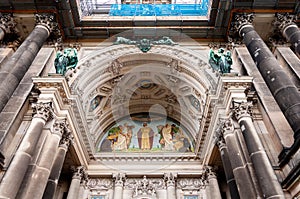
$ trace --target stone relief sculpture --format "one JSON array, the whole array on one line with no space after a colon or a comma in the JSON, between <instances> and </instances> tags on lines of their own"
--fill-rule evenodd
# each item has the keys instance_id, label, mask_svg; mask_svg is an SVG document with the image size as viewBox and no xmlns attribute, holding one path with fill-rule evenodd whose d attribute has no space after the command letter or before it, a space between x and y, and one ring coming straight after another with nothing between
<instances>
[{"instance_id":1,"label":"stone relief sculpture","mask_svg":"<svg viewBox=\"0 0 300 199\"><path fill-rule=\"evenodd\" d=\"M66 49L62 51L58 51L55 59L54 64L56 71L57 74L65 75L65 74L67 70L75 68L78 62L77 51L75 48L66 48Z\"/></svg>"},{"instance_id":2,"label":"stone relief sculpture","mask_svg":"<svg viewBox=\"0 0 300 199\"><path fill-rule=\"evenodd\" d=\"M225 52L224 48L219 48L216 54L212 49L210 49L209 54L209 62L213 69L214 70L220 72L221 74L230 73L231 69L232 62L231 53L230 51Z\"/></svg>"},{"instance_id":3,"label":"stone relief sculpture","mask_svg":"<svg viewBox=\"0 0 300 199\"><path fill-rule=\"evenodd\" d=\"M143 52L145 53L149 51L153 45L178 45L172 39L166 36L164 36L160 39L155 41L144 38L139 40L132 40L122 37L117 37L115 42L112 44L116 45L120 44L135 45Z\"/></svg>"}]
</instances>

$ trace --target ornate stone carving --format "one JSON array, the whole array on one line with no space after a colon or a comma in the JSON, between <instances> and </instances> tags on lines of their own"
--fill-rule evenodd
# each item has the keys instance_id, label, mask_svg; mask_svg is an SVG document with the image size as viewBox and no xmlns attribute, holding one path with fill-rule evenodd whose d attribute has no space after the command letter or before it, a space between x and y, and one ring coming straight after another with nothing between
<instances>
[{"instance_id":1,"label":"ornate stone carving","mask_svg":"<svg viewBox=\"0 0 300 199\"><path fill-rule=\"evenodd\" d=\"M45 120L45 121L49 121L48 120L52 115L52 103L50 102L46 103L40 102L36 103L33 103L32 105L34 116L32 117L37 118L41 118Z\"/></svg>"},{"instance_id":2,"label":"ornate stone carving","mask_svg":"<svg viewBox=\"0 0 300 199\"><path fill-rule=\"evenodd\" d=\"M120 71L123 66L123 64L117 59L115 60L114 60L111 64L108 69L108 73L109 72L113 75L119 75L120 73Z\"/></svg>"},{"instance_id":3,"label":"ornate stone carving","mask_svg":"<svg viewBox=\"0 0 300 199\"><path fill-rule=\"evenodd\" d=\"M165 173L164 176L164 178L166 182L167 187L170 186L175 186L176 178L177 178L177 174L171 173Z\"/></svg>"},{"instance_id":4,"label":"ornate stone carving","mask_svg":"<svg viewBox=\"0 0 300 199\"><path fill-rule=\"evenodd\" d=\"M196 190L204 189L205 187L205 183L202 178L181 178L177 180L177 188L179 188L183 190L193 191Z\"/></svg>"},{"instance_id":5,"label":"ornate stone carving","mask_svg":"<svg viewBox=\"0 0 300 199\"><path fill-rule=\"evenodd\" d=\"M214 168L211 166L206 166L205 173L208 179L209 178L216 178L216 175L215 168Z\"/></svg>"},{"instance_id":6,"label":"ornate stone carving","mask_svg":"<svg viewBox=\"0 0 300 199\"><path fill-rule=\"evenodd\" d=\"M164 179L158 178L152 178L148 179L145 175L142 179L130 178L132 179L126 179L126 180L124 185L126 190L127 189L133 190L133 192L132 197L135 198L139 196L147 196L151 198L156 195L156 190L161 189L165 189L165 184Z\"/></svg>"},{"instance_id":7,"label":"ornate stone carving","mask_svg":"<svg viewBox=\"0 0 300 199\"><path fill-rule=\"evenodd\" d=\"M235 118L238 120L242 117L250 117L252 112L252 109L251 111L253 104L252 106L252 102L246 102L236 103L235 101L234 105L233 110Z\"/></svg>"},{"instance_id":8,"label":"ornate stone carving","mask_svg":"<svg viewBox=\"0 0 300 199\"><path fill-rule=\"evenodd\" d=\"M56 21L55 23L55 18L53 14L35 14L35 20L37 25L41 25L46 27L49 31L50 32L57 31L58 29L58 25Z\"/></svg>"},{"instance_id":9,"label":"ornate stone carving","mask_svg":"<svg viewBox=\"0 0 300 199\"><path fill-rule=\"evenodd\" d=\"M86 179L87 178L87 174L86 174L84 166L80 166L76 167L71 167L71 169L72 169L74 173L73 172L73 177L71 178L76 178L82 180L84 178Z\"/></svg>"},{"instance_id":10,"label":"ornate stone carving","mask_svg":"<svg viewBox=\"0 0 300 199\"><path fill-rule=\"evenodd\" d=\"M292 25L297 25L293 22L298 18L296 17L298 16L287 13L281 14L283 13L276 13L276 17L273 23L273 25L274 25L282 32L287 26Z\"/></svg>"},{"instance_id":11,"label":"ornate stone carving","mask_svg":"<svg viewBox=\"0 0 300 199\"><path fill-rule=\"evenodd\" d=\"M112 188L113 186L113 184L112 179L106 178L98 178L96 179L92 178L94 179L89 179L87 183L87 187L90 189L95 190L107 190Z\"/></svg>"},{"instance_id":12,"label":"ornate stone carving","mask_svg":"<svg viewBox=\"0 0 300 199\"><path fill-rule=\"evenodd\" d=\"M52 133L56 134L60 136L62 136L63 132L64 133L66 126L66 119L59 119L61 120L56 120L53 125L52 132Z\"/></svg>"},{"instance_id":13,"label":"ornate stone carving","mask_svg":"<svg viewBox=\"0 0 300 199\"><path fill-rule=\"evenodd\" d=\"M181 72L180 62L177 60L173 59L168 63L167 64L167 65L170 69L172 74L174 74L177 72L175 71Z\"/></svg>"},{"instance_id":14,"label":"ornate stone carving","mask_svg":"<svg viewBox=\"0 0 300 199\"><path fill-rule=\"evenodd\" d=\"M118 174L114 174L113 177L115 182L115 186L122 186L123 187L124 182L126 178L125 179L125 174L123 173L116 173Z\"/></svg>"},{"instance_id":15,"label":"ornate stone carving","mask_svg":"<svg viewBox=\"0 0 300 199\"><path fill-rule=\"evenodd\" d=\"M73 141L73 137L74 138L72 134L71 135L71 130L66 126L65 125L64 131L62 135L62 137L60 141L60 146L62 146L66 148L66 150Z\"/></svg>"},{"instance_id":16,"label":"ornate stone carving","mask_svg":"<svg viewBox=\"0 0 300 199\"><path fill-rule=\"evenodd\" d=\"M15 30L14 29L16 25L15 21L14 21L12 16L9 14L1 14L0 12L0 28L4 30L3 31L7 34L8 33L13 33Z\"/></svg>"},{"instance_id":17,"label":"ornate stone carving","mask_svg":"<svg viewBox=\"0 0 300 199\"><path fill-rule=\"evenodd\" d=\"M242 13L244 14L239 14L235 15L235 19L233 23L232 21L232 26L231 28L233 32L239 33L239 31L243 26L248 25L252 25L253 20L254 18L254 14L252 13Z\"/></svg>"}]
</instances>

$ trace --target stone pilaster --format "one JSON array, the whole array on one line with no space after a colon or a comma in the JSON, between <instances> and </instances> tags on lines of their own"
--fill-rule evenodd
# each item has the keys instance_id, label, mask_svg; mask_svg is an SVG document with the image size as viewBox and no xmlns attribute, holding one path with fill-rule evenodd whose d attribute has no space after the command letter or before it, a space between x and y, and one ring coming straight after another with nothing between
<instances>
[{"instance_id":1,"label":"stone pilaster","mask_svg":"<svg viewBox=\"0 0 300 199\"><path fill-rule=\"evenodd\" d=\"M54 21L54 15L41 15L36 15L36 20L37 24L33 30L30 34L12 56L3 64L2 68L7 70L1 70L0 75L0 112L1 112L17 87L22 79L29 68L33 61L43 44L49 36L51 32L58 25Z\"/></svg>"},{"instance_id":2,"label":"stone pilaster","mask_svg":"<svg viewBox=\"0 0 300 199\"><path fill-rule=\"evenodd\" d=\"M254 61L263 77L271 92L294 132L294 136L295 140L300 139L300 94L297 88L293 83L290 78L281 67L273 54L255 30L252 24L254 18L254 14L244 14L235 16L235 21L233 24L233 29L242 37L245 44Z\"/></svg>"},{"instance_id":3,"label":"stone pilaster","mask_svg":"<svg viewBox=\"0 0 300 199\"><path fill-rule=\"evenodd\" d=\"M281 13L277 13L276 15L276 19L274 23L274 24L280 31L287 41L291 43L292 48L296 53L296 54L300 55L300 31L298 27L294 22L296 20L296 16L291 14L286 13L282 14Z\"/></svg>"},{"instance_id":4,"label":"stone pilaster","mask_svg":"<svg viewBox=\"0 0 300 199\"><path fill-rule=\"evenodd\" d=\"M66 119L61 119L54 122L51 134L48 136L41 152L35 165L32 166L32 169L28 170L27 176L37 176L34 178L24 178L23 183L24 185L23 190L19 190L18 198L26 199L30 199L35 197L38 198L42 198L48 179L55 156L56 152L58 146L63 133L65 132L67 128Z\"/></svg>"},{"instance_id":5,"label":"stone pilaster","mask_svg":"<svg viewBox=\"0 0 300 199\"><path fill-rule=\"evenodd\" d=\"M165 173L164 176L165 182L166 180L167 196L169 198L176 199L176 190L175 186L177 175L173 173Z\"/></svg>"},{"instance_id":6,"label":"stone pilaster","mask_svg":"<svg viewBox=\"0 0 300 199\"><path fill-rule=\"evenodd\" d=\"M114 185L114 194L113 198L116 199L122 199L123 197L123 189L125 177L125 174L123 173L118 173L113 176L114 180L115 178Z\"/></svg>"},{"instance_id":7,"label":"stone pilaster","mask_svg":"<svg viewBox=\"0 0 300 199\"><path fill-rule=\"evenodd\" d=\"M73 138L72 137L71 133L67 128L65 132L64 132L60 141L60 144L57 150L55 158L53 164L44 193L43 197L41 198L46 199L53 199L53 198L55 194L58 182L65 158L69 146Z\"/></svg>"},{"instance_id":8,"label":"stone pilaster","mask_svg":"<svg viewBox=\"0 0 300 199\"><path fill-rule=\"evenodd\" d=\"M10 15L12 14L1 14L0 12L0 40L1 42L4 38L6 34L14 32L14 29L16 25L15 21L14 21L12 16Z\"/></svg>"},{"instance_id":9,"label":"stone pilaster","mask_svg":"<svg viewBox=\"0 0 300 199\"><path fill-rule=\"evenodd\" d=\"M207 166L206 169L206 176L208 183L210 194L210 198L213 199L222 199L221 195L217 178L216 174L214 170L211 166Z\"/></svg>"},{"instance_id":10,"label":"stone pilaster","mask_svg":"<svg viewBox=\"0 0 300 199\"><path fill-rule=\"evenodd\" d=\"M265 198L270 199L276 198L280 199L285 198L281 187L276 176L272 166L269 160L259 137L255 129L250 112L251 106L252 108L252 103L248 102L242 102L235 105L234 110L234 114L239 124L243 134L247 148L255 170L257 176L258 182Z\"/></svg>"},{"instance_id":11,"label":"stone pilaster","mask_svg":"<svg viewBox=\"0 0 300 199\"><path fill-rule=\"evenodd\" d=\"M30 125L27 130L25 135L14 157L8 168L0 185L0 198L15 198L19 189L21 185L23 179L26 173L27 168L30 163L35 150L36 150L36 146L43 130L44 125L49 118L52 112L51 103L37 103L32 105L35 112L35 115L34 115Z\"/></svg>"},{"instance_id":12,"label":"stone pilaster","mask_svg":"<svg viewBox=\"0 0 300 199\"><path fill-rule=\"evenodd\" d=\"M234 178L233 172L229 157L228 151L223 135L223 129L220 129L218 133L217 143L216 143L220 152L221 157L224 170L225 171L226 181L228 185L230 193L232 199L238 199L240 198L237 187L236 182Z\"/></svg>"},{"instance_id":13,"label":"stone pilaster","mask_svg":"<svg viewBox=\"0 0 300 199\"><path fill-rule=\"evenodd\" d=\"M80 185L81 182L84 177L86 176L84 167L82 166L80 166L76 168L73 175L70 187L68 192L67 199L77 199L79 195Z\"/></svg>"},{"instance_id":14,"label":"stone pilaster","mask_svg":"<svg viewBox=\"0 0 300 199\"><path fill-rule=\"evenodd\" d=\"M224 138L228 150L228 154L229 158L232 168L232 170L238 189L240 198L257 198L256 189L255 191L254 185L251 179L251 176L247 168L246 162L243 157L241 149L239 145L239 141L236 137L233 122L231 119L224 120L222 125Z\"/></svg>"}]
</instances>

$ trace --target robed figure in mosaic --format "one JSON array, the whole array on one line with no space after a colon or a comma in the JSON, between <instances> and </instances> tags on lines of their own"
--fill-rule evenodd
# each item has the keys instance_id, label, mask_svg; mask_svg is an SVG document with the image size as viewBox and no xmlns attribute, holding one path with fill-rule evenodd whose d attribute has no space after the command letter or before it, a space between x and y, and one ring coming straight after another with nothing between
<instances>
[{"instance_id":1,"label":"robed figure in mosaic","mask_svg":"<svg viewBox=\"0 0 300 199\"><path fill-rule=\"evenodd\" d=\"M137 132L139 148L142 150L148 150L152 149L153 144L153 140L154 132L150 126L149 128L146 122L144 124L143 122L143 127L139 129L138 134Z\"/></svg>"}]
</instances>

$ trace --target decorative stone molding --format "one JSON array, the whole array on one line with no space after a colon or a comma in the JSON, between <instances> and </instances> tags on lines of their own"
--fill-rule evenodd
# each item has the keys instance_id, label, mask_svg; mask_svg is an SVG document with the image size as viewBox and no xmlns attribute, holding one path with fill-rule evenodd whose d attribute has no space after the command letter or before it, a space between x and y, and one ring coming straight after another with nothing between
<instances>
[{"instance_id":1,"label":"decorative stone molding","mask_svg":"<svg viewBox=\"0 0 300 199\"><path fill-rule=\"evenodd\" d=\"M202 178L179 178L177 181L177 188L181 189L185 191L187 190L188 191L193 191L197 190L204 189L206 185L205 184L205 183Z\"/></svg>"},{"instance_id":2,"label":"decorative stone molding","mask_svg":"<svg viewBox=\"0 0 300 199\"><path fill-rule=\"evenodd\" d=\"M216 172L215 168L214 168L211 166L206 166L205 171L206 177L207 179L212 178L216 178Z\"/></svg>"},{"instance_id":3,"label":"decorative stone molding","mask_svg":"<svg viewBox=\"0 0 300 199\"><path fill-rule=\"evenodd\" d=\"M14 27L15 29L16 23L11 15L12 14L1 14L0 12L0 28L4 30L3 31L7 34L7 33L11 33L15 32Z\"/></svg>"},{"instance_id":4,"label":"decorative stone molding","mask_svg":"<svg viewBox=\"0 0 300 199\"><path fill-rule=\"evenodd\" d=\"M287 13L276 13L276 17L273 23L274 26L278 28L282 33L286 27L292 25L297 25L294 23L297 18L297 17L298 16Z\"/></svg>"},{"instance_id":5,"label":"decorative stone molding","mask_svg":"<svg viewBox=\"0 0 300 199\"><path fill-rule=\"evenodd\" d=\"M235 15L235 19L233 23L232 21L232 25L231 29L233 30L233 32L239 33L241 28L247 25L252 25L252 23L254 19L254 13L242 13L244 14L239 14Z\"/></svg>"},{"instance_id":6,"label":"decorative stone molding","mask_svg":"<svg viewBox=\"0 0 300 199\"><path fill-rule=\"evenodd\" d=\"M252 102L242 102L240 103L234 102L234 108L233 110L235 118L238 120L242 117L251 117L252 113L252 106L253 108Z\"/></svg>"},{"instance_id":7,"label":"decorative stone molding","mask_svg":"<svg viewBox=\"0 0 300 199\"><path fill-rule=\"evenodd\" d=\"M113 185L113 182L111 178L96 178L98 179L93 178L91 179L89 179L87 183L87 187L92 190L105 190L112 189Z\"/></svg>"},{"instance_id":8,"label":"decorative stone molding","mask_svg":"<svg viewBox=\"0 0 300 199\"><path fill-rule=\"evenodd\" d=\"M71 130L66 126L65 125L64 131L62 135L62 137L60 141L60 146L65 147L66 149L68 148L70 144L72 144L74 138L72 134L71 135Z\"/></svg>"},{"instance_id":9,"label":"decorative stone molding","mask_svg":"<svg viewBox=\"0 0 300 199\"><path fill-rule=\"evenodd\" d=\"M107 70L109 72L114 76L119 75L120 73L120 71L123 66L123 64L117 59L113 61Z\"/></svg>"},{"instance_id":10,"label":"decorative stone molding","mask_svg":"<svg viewBox=\"0 0 300 199\"><path fill-rule=\"evenodd\" d=\"M52 115L53 111L51 102L46 103L40 102L36 103L33 103L32 106L34 115L33 118L40 118L46 121L48 121Z\"/></svg>"}]
</instances>

